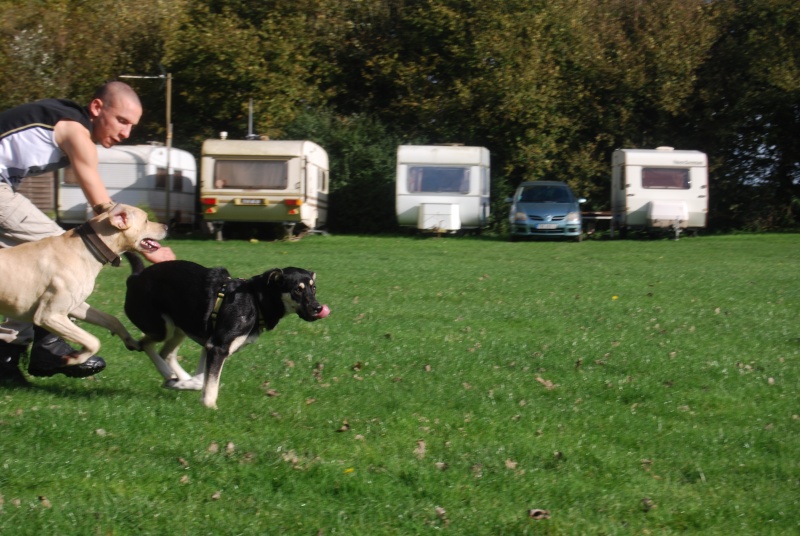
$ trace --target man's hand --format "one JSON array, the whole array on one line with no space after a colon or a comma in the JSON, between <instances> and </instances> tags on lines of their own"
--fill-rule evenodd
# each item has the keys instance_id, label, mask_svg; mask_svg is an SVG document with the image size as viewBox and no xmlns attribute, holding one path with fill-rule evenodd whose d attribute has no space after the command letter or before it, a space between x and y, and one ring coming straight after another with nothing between
<instances>
[{"instance_id":1,"label":"man's hand","mask_svg":"<svg viewBox=\"0 0 800 536\"><path fill-rule=\"evenodd\" d=\"M153 263L176 260L176 256L171 248L167 247L162 247L155 251L146 253L142 252L142 255L149 261Z\"/></svg>"}]
</instances>

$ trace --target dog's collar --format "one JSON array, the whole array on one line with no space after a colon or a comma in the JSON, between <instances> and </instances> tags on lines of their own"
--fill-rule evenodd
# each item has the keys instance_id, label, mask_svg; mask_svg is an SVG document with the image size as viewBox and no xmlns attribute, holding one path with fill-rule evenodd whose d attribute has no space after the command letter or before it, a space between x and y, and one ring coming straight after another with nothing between
<instances>
[{"instance_id":1,"label":"dog's collar","mask_svg":"<svg viewBox=\"0 0 800 536\"><path fill-rule=\"evenodd\" d=\"M76 231L83 241L89 251L94 255L97 260L103 264L109 263L116 268L120 265L120 257L107 246L102 240L92 225L92 222L88 221L76 227Z\"/></svg>"},{"instance_id":2,"label":"dog's collar","mask_svg":"<svg viewBox=\"0 0 800 536\"><path fill-rule=\"evenodd\" d=\"M219 311L220 310L225 297L225 292L228 284L231 280L231 278L227 278L229 279L223 284L218 292L211 315L211 321L212 329L216 326L216 322ZM260 308L257 308L258 310L259 328L262 329L265 327L265 322Z\"/></svg>"}]
</instances>

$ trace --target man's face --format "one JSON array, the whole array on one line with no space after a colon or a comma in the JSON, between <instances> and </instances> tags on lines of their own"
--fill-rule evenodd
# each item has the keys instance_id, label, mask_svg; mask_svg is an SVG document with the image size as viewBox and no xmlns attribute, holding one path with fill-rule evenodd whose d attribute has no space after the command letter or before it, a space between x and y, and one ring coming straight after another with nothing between
<instances>
[{"instance_id":1,"label":"man's face","mask_svg":"<svg viewBox=\"0 0 800 536\"><path fill-rule=\"evenodd\" d=\"M112 101L103 101L96 99L91 102L89 107L92 118L92 138L94 142L108 148L121 142L129 137L132 129L140 120L142 113L142 108L138 103L121 95Z\"/></svg>"}]
</instances>

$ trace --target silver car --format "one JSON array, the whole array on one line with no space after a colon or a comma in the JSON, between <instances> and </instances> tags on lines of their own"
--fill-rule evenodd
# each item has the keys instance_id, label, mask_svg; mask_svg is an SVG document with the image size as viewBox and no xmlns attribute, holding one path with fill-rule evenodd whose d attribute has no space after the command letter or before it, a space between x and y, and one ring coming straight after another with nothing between
<instances>
[{"instance_id":1,"label":"silver car","mask_svg":"<svg viewBox=\"0 0 800 536\"><path fill-rule=\"evenodd\" d=\"M510 225L510 237L512 241L527 237L559 237L570 238L580 241L582 237L582 218L579 203L586 203L584 198L576 198L567 184L559 181L534 181L521 183L516 190L513 198L508 200L511 204L509 219Z\"/></svg>"}]
</instances>

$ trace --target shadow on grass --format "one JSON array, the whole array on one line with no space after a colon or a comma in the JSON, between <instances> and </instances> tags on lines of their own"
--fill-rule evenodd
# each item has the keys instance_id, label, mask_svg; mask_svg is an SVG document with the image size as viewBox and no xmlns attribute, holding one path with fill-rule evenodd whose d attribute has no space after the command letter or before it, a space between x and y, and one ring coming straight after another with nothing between
<instances>
[{"instance_id":1,"label":"shadow on grass","mask_svg":"<svg viewBox=\"0 0 800 536\"><path fill-rule=\"evenodd\" d=\"M39 392L70 399L91 399L105 397L125 397L134 399L141 396L141 391L123 387L115 386L97 385L89 389L77 385L73 386L60 383L38 383L36 381L26 384L0 384L0 393L5 392L25 392L31 394Z\"/></svg>"}]
</instances>

